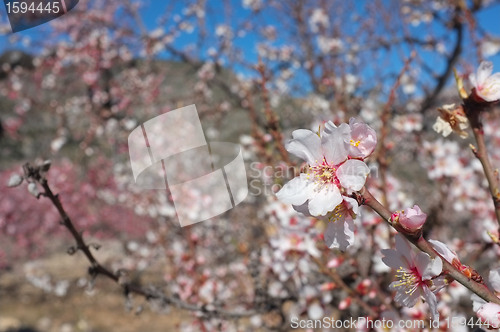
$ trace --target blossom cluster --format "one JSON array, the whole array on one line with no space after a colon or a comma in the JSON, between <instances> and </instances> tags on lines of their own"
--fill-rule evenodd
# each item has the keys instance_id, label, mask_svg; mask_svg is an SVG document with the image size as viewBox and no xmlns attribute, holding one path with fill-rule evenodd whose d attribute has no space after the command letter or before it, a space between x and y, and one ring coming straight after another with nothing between
<instances>
[{"instance_id":1,"label":"blossom cluster","mask_svg":"<svg viewBox=\"0 0 500 332\"><path fill-rule=\"evenodd\" d=\"M344 123L337 127L333 122L329 121L316 133L309 130L301 129L293 132L293 139L287 143L286 148L289 152L306 161L307 164L300 175L286 184L276 195L282 202L293 205L298 212L323 219L329 223L324 235L327 245L331 248L335 247L344 250L353 242L353 220L359 212L358 202L350 196L354 191L359 191L364 185L370 170L364 161L375 149L377 140L375 131L364 123L351 118L349 124Z\"/></svg>"}]
</instances>

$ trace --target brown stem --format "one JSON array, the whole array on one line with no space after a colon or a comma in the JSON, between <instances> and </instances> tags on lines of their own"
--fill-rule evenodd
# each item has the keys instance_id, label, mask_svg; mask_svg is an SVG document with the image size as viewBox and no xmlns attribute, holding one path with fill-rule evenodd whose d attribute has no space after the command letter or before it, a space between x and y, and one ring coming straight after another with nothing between
<instances>
[{"instance_id":1,"label":"brown stem","mask_svg":"<svg viewBox=\"0 0 500 332\"><path fill-rule=\"evenodd\" d=\"M90 250L88 244L86 244L81 234L75 227L65 210L60 200L58 195L53 193L44 175L39 168L26 164L24 167L26 177L31 178L40 183L45 191L39 196L44 196L48 198L57 209L62 220L61 224L67 228L75 240L77 244L76 248L82 251L91 264L89 272L94 278L101 274L112 280L123 288L126 295L133 293L143 296L148 300L158 300L165 305L172 305L178 308L191 311L200 312L205 316L233 319L251 316L256 314L257 310L250 310L237 312L229 311L217 307L208 309L206 306L200 306L186 303L182 301L174 296L168 296L157 290L151 289L146 289L139 286L124 282L120 276L113 273L99 263Z\"/></svg>"},{"instance_id":2,"label":"brown stem","mask_svg":"<svg viewBox=\"0 0 500 332\"><path fill-rule=\"evenodd\" d=\"M470 279L449 263L435 251L431 244L430 244L422 237L416 238L401 232L406 238L418 248L432 257L440 257L443 263L443 270L447 271L451 277L479 296L486 301L500 304L500 299L483 284L478 283ZM390 225L397 230L400 231L399 227L396 226L390 221L391 217L391 212L375 199L371 193L364 187L359 193L364 198L364 204L370 207L384 219Z\"/></svg>"},{"instance_id":3,"label":"brown stem","mask_svg":"<svg viewBox=\"0 0 500 332\"><path fill-rule=\"evenodd\" d=\"M480 119L480 115L483 109L474 107L474 105L465 101L464 108L472 128L477 146L477 148L471 146L472 150L476 157L481 163L488 182L491 196L493 200L496 217L499 225L499 233L500 231L500 195L497 175L493 168L489 159L485 142L483 127Z\"/></svg>"}]
</instances>

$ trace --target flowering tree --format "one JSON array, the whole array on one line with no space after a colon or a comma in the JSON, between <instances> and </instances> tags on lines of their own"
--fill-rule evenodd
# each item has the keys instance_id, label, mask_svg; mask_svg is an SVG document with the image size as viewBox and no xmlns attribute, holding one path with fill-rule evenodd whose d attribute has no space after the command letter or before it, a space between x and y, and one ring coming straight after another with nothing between
<instances>
[{"instance_id":1,"label":"flowering tree","mask_svg":"<svg viewBox=\"0 0 500 332\"><path fill-rule=\"evenodd\" d=\"M81 1L75 9L43 29L51 38L30 40L28 36L11 35L12 43L32 53L9 52L2 57L0 93L7 112L1 114L1 182L12 189L3 188L0 195L0 228L5 245L0 250L0 269L26 257L43 255L48 236L72 235L68 254L82 253L90 263L85 287L92 288L95 278L106 277L123 290L128 308L142 311L141 300L160 313L171 306L192 312L192 319L181 326L185 331L280 330L294 328L335 327L335 322L355 318L357 331L388 329L416 331L433 328L453 331L480 326L500 328L499 232L500 212L497 165L500 161L497 106L500 95L500 73L493 74L493 62L480 61L500 51L499 41L482 22L483 13L499 14L495 1L407 1L366 3L325 1L245 0L241 3L209 1L168 2L152 25L141 3L133 1ZM241 143L247 167L250 195L244 204L216 218L183 228L179 227L169 191L145 191L135 187L128 157L127 135L138 125L163 113L195 102L209 142L222 139ZM116 257L110 266L97 259L94 251L116 237L122 239L129 257ZM165 271L152 286L130 277L158 261L165 262ZM57 295L62 281L71 286L77 281L35 277L27 273L27 281ZM446 86L455 69L456 88ZM88 242L89 235L101 243Z\"/></svg>"}]
</instances>

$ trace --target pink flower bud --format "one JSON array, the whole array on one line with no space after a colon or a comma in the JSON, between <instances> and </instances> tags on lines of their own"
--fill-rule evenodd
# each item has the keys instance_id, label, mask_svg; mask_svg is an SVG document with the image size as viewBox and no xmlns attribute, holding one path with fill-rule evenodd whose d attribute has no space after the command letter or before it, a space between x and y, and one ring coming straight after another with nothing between
<instances>
[{"instance_id":1,"label":"pink flower bud","mask_svg":"<svg viewBox=\"0 0 500 332\"><path fill-rule=\"evenodd\" d=\"M423 213L418 205L414 205L414 208L409 208L399 214L399 223L406 229L411 231L415 231L421 228L426 221L427 215Z\"/></svg>"},{"instance_id":2,"label":"pink flower bud","mask_svg":"<svg viewBox=\"0 0 500 332\"><path fill-rule=\"evenodd\" d=\"M493 303L488 303L486 304L485 304L478 310L476 314L483 324L487 325L492 328L496 329L500 328L500 305Z\"/></svg>"}]
</instances>

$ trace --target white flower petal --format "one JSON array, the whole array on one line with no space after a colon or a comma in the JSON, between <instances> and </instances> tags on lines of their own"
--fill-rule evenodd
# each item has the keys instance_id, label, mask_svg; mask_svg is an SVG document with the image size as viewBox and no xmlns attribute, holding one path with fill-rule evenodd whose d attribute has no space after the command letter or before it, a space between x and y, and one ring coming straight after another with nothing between
<instances>
[{"instance_id":1,"label":"white flower petal","mask_svg":"<svg viewBox=\"0 0 500 332\"><path fill-rule=\"evenodd\" d=\"M424 295L423 293L423 295L430 309L432 319L435 320L439 320L439 313L437 309L437 300L435 294L431 292L427 286L422 287Z\"/></svg>"},{"instance_id":2,"label":"white flower petal","mask_svg":"<svg viewBox=\"0 0 500 332\"><path fill-rule=\"evenodd\" d=\"M293 209L298 212L301 213L307 217L312 217L312 216L309 212L309 206L308 208L309 200L307 200L304 204L300 205L292 205Z\"/></svg>"},{"instance_id":3,"label":"white flower petal","mask_svg":"<svg viewBox=\"0 0 500 332\"><path fill-rule=\"evenodd\" d=\"M475 75L475 73L471 73L469 76L469 81L471 82L472 86L477 87L476 73Z\"/></svg>"},{"instance_id":4,"label":"white flower petal","mask_svg":"<svg viewBox=\"0 0 500 332\"><path fill-rule=\"evenodd\" d=\"M429 240L429 241L433 246L436 251L448 262L451 264L454 258L458 258L455 252L454 252L450 249L443 243L439 241L435 240Z\"/></svg>"},{"instance_id":5,"label":"white flower petal","mask_svg":"<svg viewBox=\"0 0 500 332\"><path fill-rule=\"evenodd\" d=\"M476 294L472 294L471 297L470 297L473 302L473 311L476 312L485 304L488 303Z\"/></svg>"},{"instance_id":6,"label":"white flower petal","mask_svg":"<svg viewBox=\"0 0 500 332\"><path fill-rule=\"evenodd\" d=\"M499 269L491 270L489 274L489 281L496 292L500 292L500 267Z\"/></svg>"},{"instance_id":7,"label":"white flower petal","mask_svg":"<svg viewBox=\"0 0 500 332\"><path fill-rule=\"evenodd\" d=\"M403 306L409 307L413 307L418 301L420 297L420 291L417 290L412 293L407 293L408 289L403 286L401 287L395 286L400 282L398 281L391 283L390 288L395 290L396 288L397 292L394 299L397 303Z\"/></svg>"},{"instance_id":8,"label":"white flower petal","mask_svg":"<svg viewBox=\"0 0 500 332\"><path fill-rule=\"evenodd\" d=\"M309 201L308 208L309 206L309 212L314 216L324 216L329 212L334 210L343 200L338 188L335 186L328 186L315 193L313 197Z\"/></svg>"},{"instance_id":9,"label":"white flower petal","mask_svg":"<svg viewBox=\"0 0 500 332\"><path fill-rule=\"evenodd\" d=\"M344 135L349 135L350 129L349 125L343 122L339 127L335 127L331 125L326 126L321 138L321 142L322 150L327 162L333 165L337 165L346 160L348 155L347 151L344 144Z\"/></svg>"},{"instance_id":10,"label":"white flower petal","mask_svg":"<svg viewBox=\"0 0 500 332\"><path fill-rule=\"evenodd\" d=\"M343 195L343 200L347 202L349 206L349 208L351 208L355 215L358 216L360 211L360 209L357 200L354 199L350 197L344 196Z\"/></svg>"},{"instance_id":11,"label":"white flower petal","mask_svg":"<svg viewBox=\"0 0 500 332\"><path fill-rule=\"evenodd\" d=\"M34 183L29 183L28 186L28 192L35 197L37 197L38 199L39 191L37 185Z\"/></svg>"},{"instance_id":12,"label":"white flower petal","mask_svg":"<svg viewBox=\"0 0 500 332\"><path fill-rule=\"evenodd\" d=\"M336 128L338 127L330 120L331 121L326 122L325 125L325 130L329 130L331 131L335 129Z\"/></svg>"},{"instance_id":13,"label":"white flower petal","mask_svg":"<svg viewBox=\"0 0 500 332\"><path fill-rule=\"evenodd\" d=\"M419 252L415 257L414 262L416 267L419 274L422 278L428 267L431 263L431 259L429 255L423 252Z\"/></svg>"},{"instance_id":14,"label":"white flower petal","mask_svg":"<svg viewBox=\"0 0 500 332\"><path fill-rule=\"evenodd\" d=\"M493 63L489 61L482 61L479 67L478 67L476 75L477 83L480 86L482 86L487 78L490 76L493 71Z\"/></svg>"},{"instance_id":15,"label":"white flower petal","mask_svg":"<svg viewBox=\"0 0 500 332\"><path fill-rule=\"evenodd\" d=\"M317 320L322 318L324 315L324 311L320 304L316 302L309 306L307 313L308 311L308 317L313 320Z\"/></svg>"},{"instance_id":16,"label":"white flower petal","mask_svg":"<svg viewBox=\"0 0 500 332\"><path fill-rule=\"evenodd\" d=\"M439 276L439 277L432 279L432 286L431 291L435 293L439 292L441 289L448 285L448 283L446 280L446 276Z\"/></svg>"},{"instance_id":17,"label":"white flower petal","mask_svg":"<svg viewBox=\"0 0 500 332\"><path fill-rule=\"evenodd\" d=\"M436 258L432 258L426 269L423 271L422 275L422 279L425 280L429 280L432 278L441 274L443 268L443 264L441 258L437 257Z\"/></svg>"},{"instance_id":18,"label":"white flower petal","mask_svg":"<svg viewBox=\"0 0 500 332\"><path fill-rule=\"evenodd\" d=\"M286 204L301 205L308 199L315 187L314 183L303 178L300 176L293 179L284 185L283 188L276 193L277 198Z\"/></svg>"},{"instance_id":19,"label":"white flower petal","mask_svg":"<svg viewBox=\"0 0 500 332\"><path fill-rule=\"evenodd\" d=\"M500 99L500 73L496 73L487 78L488 79L484 82L483 89L478 94L485 100L491 102L495 101Z\"/></svg>"},{"instance_id":20,"label":"white flower petal","mask_svg":"<svg viewBox=\"0 0 500 332\"><path fill-rule=\"evenodd\" d=\"M23 177L17 174L13 174L15 175L12 175L8 181L7 187L16 187L20 185L23 181Z\"/></svg>"},{"instance_id":21,"label":"white flower petal","mask_svg":"<svg viewBox=\"0 0 500 332\"><path fill-rule=\"evenodd\" d=\"M317 134L309 130L303 129L297 129L292 134L293 139L288 142L285 147L289 152L306 161L311 165L316 165L318 162L321 163L323 158L321 151L321 140Z\"/></svg>"},{"instance_id":22,"label":"white flower petal","mask_svg":"<svg viewBox=\"0 0 500 332\"><path fill-rule=\"evenodd\" d=\"M366 181L366 178L370 172L370 170L366 164L362 161L354 159L347 161L338 168L336 172L336 175L340 182L343 187L349 189L356 191L360 190L364 185Z\"/></svg>"},{"instance_id":23,"label":"white flower petal","mask_svg":"<svg viewBox=\"0 0 500 332\"><path fill-rule=\"evenodd\" d=\"M343 220L338 220L334 222L329 222L326 230L324 234L325 242L330 249L334 248L338 248L344 252L352 243L354 238L354 231L353 233L354 226L352 220L342 221Z\"/></svg>"},{"instance_id":24,"label":"white flower petal","mask_svg":"<svg viewBox=\"0 0 500 332\"><path fill-rule=\"evenodd\" d=\"M407 262L404 258L398 251L391 249L382 249L381 252L384 256L382 260L386 265L396 270L401 268L401 267L407 270L409 270L409 266Z\"/></svg>"},{"instance_id":25,"label":"white flower petal","mask_svg":"<svg viewBox=\"0 0 500 332\"><path fill-rule=\"evenodd\" d=\"M413 262L415 255L408 240L402 235L398 233L395 237L395 242L396 250L402 255L403 255L409 266Z\"/></svg>"}]
</instances>

